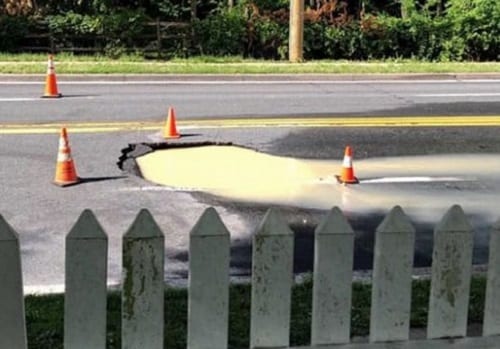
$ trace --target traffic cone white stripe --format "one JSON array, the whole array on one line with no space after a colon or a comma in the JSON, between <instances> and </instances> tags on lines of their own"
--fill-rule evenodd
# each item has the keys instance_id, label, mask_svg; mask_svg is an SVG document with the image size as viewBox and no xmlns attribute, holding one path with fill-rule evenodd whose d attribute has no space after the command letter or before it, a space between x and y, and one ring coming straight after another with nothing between
<instances>
[{"instance_id":1,"label":"traffic cone white stripe","mask_svg":"<svg viewBox=\"0 0 500 349\"><path fill-rule=\"evenodd\" d=\"M59 149L60 151L68 147L68 144L67 140L61 137L59 140Z\"/></svg>"},{"instance_id":2,"label":"traffic cone white stripe","mask_svg":"<svg viewBox=\"0 0 500 349\"><path fill-rule=\"evenodd\" d=\"M352 158L349 156L344 156L343 163L343 167L352 167Z\"/></svg>"},{"instance_id":3,"label":"traffic cone white stripe","mask_svg":"<svg viewBox=\"0 0 500 349\"><path fill-rule=\"evenodd\" d=\"M57 161L60 162L70 161L72 159L70 154L65 152L59 152L57 157Z\"/></svg>"}]
</instances>

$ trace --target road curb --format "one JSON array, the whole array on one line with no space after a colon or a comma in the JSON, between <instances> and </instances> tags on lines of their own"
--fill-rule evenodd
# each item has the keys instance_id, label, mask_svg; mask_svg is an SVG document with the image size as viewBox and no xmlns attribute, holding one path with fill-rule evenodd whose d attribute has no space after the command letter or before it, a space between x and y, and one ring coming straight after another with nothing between
<instances>
[{"instance_id":1,"label":"road curb","mask_svg":"<svg viewBox=\"0 0 500 349\"><path fill-rule=\"evenodd\" d=\"M245 81L339 81L398 81L453 80L457 81L468 80L500 80L500 73L412 73L408 74L58 74L58 81L114 81L118 82L139 81ZM27 82L44 81L45 74L0 74L0 81L5 82Z\"/></svg>"}]
</instances>

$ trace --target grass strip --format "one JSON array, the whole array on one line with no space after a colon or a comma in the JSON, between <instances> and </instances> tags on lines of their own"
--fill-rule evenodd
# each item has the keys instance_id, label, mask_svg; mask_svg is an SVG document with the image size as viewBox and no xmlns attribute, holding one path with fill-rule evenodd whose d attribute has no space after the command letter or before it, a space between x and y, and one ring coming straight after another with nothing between
<instances>
[{"instance_id":1,"label":"grass strip","mask_svg":"<svg viewBox=\"0 0 500 349\"><path fill-rule=\"evenodd\" d=\"M429 62L410 60L365 61L332 61L322 60L300 63L291 63L284 61L276 61L244 59L240 57L215 57L205 56L186 59L175 59L167 61L157 60L147 60L139 56L129 55L114 60L101 56L82 56L67 54L59 54L55 61L57 74L393 74L416 73L424 74L435 73L500 73L500 62ZM46 74L47 55L35 54L0 54L0 74Z\"/></svg>"},{"instance_id":2,"label":"grass strip","mask_svg":"<svg viewBox=\"0 0 500 349\"><path fill-rule=\"evenodd\" d=\"M29 349L63 349L63 319L64 299L63 295L50 295L46 296L26 296L26 317L28 333ZM187 324L187 290L167 288L165 292L165 348L182 349L186 348ZM250 304L251 286L247 285L232 285L230 289L229 348L248 348L249 344ZM312 282L310 279L302 283L294 286L292 294L292 314L290 334L290 341L292 346L308 345L310 341L310 333L312 290ZM353 283L353 292L351 330L353 336L368 336L370 312L371 285L364 283ZM425 328L428 310L428 304L430 281L426 280L413 280L411 323L411 328ZM108 296L107 329L107 349L121 348L121 301L119 292L110 292ZM472 277L469 310L469 323L481 323L483 316L484 298L486 281L484 277Z\"/></svg>"}]
</instances>

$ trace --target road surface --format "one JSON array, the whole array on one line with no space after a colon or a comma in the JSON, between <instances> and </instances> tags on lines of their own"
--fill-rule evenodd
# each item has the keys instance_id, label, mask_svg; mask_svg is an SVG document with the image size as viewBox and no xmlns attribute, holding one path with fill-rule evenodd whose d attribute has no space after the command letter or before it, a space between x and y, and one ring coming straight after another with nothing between
<instances>
[{"instance_id":1,"label":"road surface","mask_svg":"<svg viewBox=\"0 0 500 349\"><path fill-rule=\"evenodd\" d=\"M20 234L26 286L61 285L64 277L64 238L84 208L91 208L110 237L110 279L117 282L120 278L121 237L142 207L149 209L166 235L167 277L171 282L186 277L187 237L190 229L206 207L214 205L231 232L233 244L233 274L244 273L248 267L251 235L269 205L237 201L194 192L173 191L120 171L116 165L122 149L130 143L160 142L159 131L169 105L175 106L182 136L179 142L231 142L272 154L292 157L330 160L340 165L345 145L354 147L356 160L399 156L435 154L500 154L500 127L497 120L500 113L500 89L498 81L452 81L344 82L326 81L262 82L171 82L165 81L118 83L70 81L60 84L60 90L66 97L56 100L39 99L44 84L37 82L5 82L0 83L0 178L2 178L0 212ZM296 271L304 271L311 267L311 235L315 225L325 215L325 210L281 205L281 209L297 234L298 248L301 252L297 258ZM59 127L64 124L69 126L72 152L82 184L63 189L51 184L54 175ZM369 265L373 230L390 208L384 204L375 212L368 214L352 211L348 217L356 230L358 247L364 256L355 267L362 268ZM476 261L484 261L487 229L493 218L475 213L470 217L477 231ZM378 127L342 126L317 127L317 120L361 117L382 119ZM429 234L435 219L415 221L419 232L417 260L422 264L428 263ZM444 115L453 117L436 125L423 127L421 118L412 119L408 124L384 126L384 117ZM286 122L269 124L268 117L300 120L294 126ZM465 116L468 123L448 127L459 115ZM103 123L121 125L120 131L108 132ZM202 127L201 122L219 119L216 125ZM430 199L443 193L438 190L429 192ZM490 127L480 124L490 119ZM498 190L494 182L489 189ZM235 120L247 122L239 125Z\"/></svg>"}]
</instances>

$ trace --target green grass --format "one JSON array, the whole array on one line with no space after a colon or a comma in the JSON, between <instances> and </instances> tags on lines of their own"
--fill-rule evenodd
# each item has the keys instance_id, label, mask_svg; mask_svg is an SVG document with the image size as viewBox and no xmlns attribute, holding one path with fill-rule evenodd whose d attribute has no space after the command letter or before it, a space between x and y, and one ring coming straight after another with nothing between
<instances>
[{"instance_id":1,"label":"green grass","mask_svg":"<svg viewBox=\"0 0 500 349\"><path fill-rule=\"evenodd\" d=\"M26 296L26 313L29 349L62 349L63 337L63 311L64 303L62 294L49 296ZM165 347L172 349L182 349L186 347L187 320L187 293L185 289L174 289L168 288L165 293ZM248 348L249 344L250 302L251 289L249 285L234 285L230 287L229 342L229 348ZM292 293L292 313L290 335L291 346L309 345L310 340L310 332L312 289L312 282L310 280L295 286ZM353 292L351 330L353 336L367 336L369 328L371 285L364 283L353 283ZM411 323L412 328L425 328L428 310L428 303L430 280L425 280L413 281ZM112 349L121 347L120 293L116 292L110 292L108 298L107 335L107 348ZM469 312L469 323L481 323L483 315L485 284L485 277L475 277L472 279Z\"/></svg>"},{"instance_id":2,"label":"green grass","mask_svg":"<svg viewBox=\"0 0 500 349\"><path fill-rule=\"evenodd\" d=\"M315 61L300 63L291 63L284 61L271 61L244 59L240 57L216 57L204 56L187 59L173 59L168 61L156 60L148 60L138 55L127 55L115 60L102 56L87 56L67 54L58 54L55 59L57 74L271 74L364 74L368 73L377 74L400 73L500 73L500 62L425 62L410 60L364 61ZM0 74L45 74L47 55L43 54L0 54Z\"/></svg>"}]
</instances>

